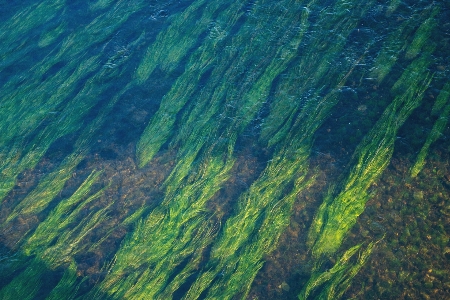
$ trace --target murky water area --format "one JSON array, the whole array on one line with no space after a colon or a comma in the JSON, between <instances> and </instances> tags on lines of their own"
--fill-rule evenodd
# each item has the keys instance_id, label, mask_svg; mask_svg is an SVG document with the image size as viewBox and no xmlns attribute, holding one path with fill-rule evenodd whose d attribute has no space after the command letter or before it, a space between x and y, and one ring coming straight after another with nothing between
<instances>
[{"instance_id":1,"label":"murky water area","mask_svg":"<svg viewBox=\"0 0 450 300\"><path fill-rule=\"evenodd\" d=\"M268 1L189 0L175 1L88 1L1 1L0 17L0 299L445 299L450 298L450 124L450 3L446 1L296 1L290 0Z\"/></svg>"}]
</instances>

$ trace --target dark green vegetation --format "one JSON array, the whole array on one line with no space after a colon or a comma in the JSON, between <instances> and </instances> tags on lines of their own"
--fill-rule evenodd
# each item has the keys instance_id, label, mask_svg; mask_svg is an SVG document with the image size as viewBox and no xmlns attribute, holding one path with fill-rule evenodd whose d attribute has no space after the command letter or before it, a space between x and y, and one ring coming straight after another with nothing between
<instances>
[{"instance_id":1,"label":"dark green vegetation","mask_svg":"<svg viewBox=\"0 0 450 300\"><path fill-rule=\"evenodd\" d=\"M450 83L449 79L450 7L444 3L386 1L265 1L126 1L101 0L78 3L59 1L23 2L1 12L0 91L0 299L314 299L443 298L450 297L449 195L450 191L449 147Z\"/></svg>"}]
</instances>

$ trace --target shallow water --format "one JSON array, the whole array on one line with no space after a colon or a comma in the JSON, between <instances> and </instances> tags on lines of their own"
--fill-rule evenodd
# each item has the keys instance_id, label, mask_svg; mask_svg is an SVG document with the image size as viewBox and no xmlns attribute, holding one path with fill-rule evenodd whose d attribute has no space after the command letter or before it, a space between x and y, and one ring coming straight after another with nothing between
<instances>
[{"instance_id":1,"label":"shallow water","mask_svg":"<svg viewBox=\"0 0 450 300\"><path fill-rule=\"evenodd\" d=\"M445 299L450 297L450 226L449 116L450 112L450 5L444 1L255 1L126 1L102 0L84 2L46 1L5 2L0 9L0 179L0 299L392 299Z\"/></svg>"}]
</instances>

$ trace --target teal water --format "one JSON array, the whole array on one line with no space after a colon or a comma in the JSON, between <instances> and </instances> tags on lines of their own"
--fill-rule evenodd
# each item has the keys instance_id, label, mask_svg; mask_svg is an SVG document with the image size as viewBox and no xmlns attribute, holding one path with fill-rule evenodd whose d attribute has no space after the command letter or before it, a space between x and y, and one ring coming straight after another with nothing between
<instances>
[{"instance_id":1,"label":"teal water","mask_svg":"<svg viewBox=\"0 0 450 300\"><path fill-rule=\"evenodd\" d=\"M450 4L445 1L230 1L57 1L2 1L0 17L0 299L445 299L450 297L450 226L449 116L450 112Z\"/></svg>"}]
</instances>

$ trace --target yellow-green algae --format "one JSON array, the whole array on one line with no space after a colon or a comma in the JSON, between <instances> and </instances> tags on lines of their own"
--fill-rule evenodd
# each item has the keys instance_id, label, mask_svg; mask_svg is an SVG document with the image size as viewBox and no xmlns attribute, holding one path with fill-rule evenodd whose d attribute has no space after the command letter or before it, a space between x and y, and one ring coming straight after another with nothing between
<instances>
[{"instance_id":1,"label":"yellow-green algae","mask_svg":"<svg viewBox=\"0 0 450 300\"><path fill-rule=\"evenodd\" d=\"M218 110L219 98L211 104L209 99L205 98L208 108L202 111L202 116L198 115L198 108L202 102L198 103L193 112L194 116L205 119L203 127L198 126L187 135L184 145L180 151L183 155L179 156L180 160L165 183L166 191L166 197L162 204L162 213L157 209L152 212L148 220L140 225L137 231L150 230L148 234L143 235L147 241L153 244L158 243L164 243L182 245L178 248L173 248L162 245L154 248L161 249L160 253L153 253L151 258L143 259L150 267L168 256L173 257L173 267L169 269L166 262L164 270L157 263L153 270L145 271L138 280L128 274L125 280L120 282L120 290L112 287L107 276L105 282L107 289L103 288L105 292L113 293L114 298L127 297L143 297L150 294L154 297L162 297L167 291L157 296L167 283L169 291L173 289L172 286L178 286L183 282L177 283L182 278L176 277L176 281L169 283L162 279L169 277L173 269L185 259L187 255L193 255L193 249L202 248L195 244L196 240L189 232L199 226L199 213L204 209L206 201L210 198L225 179L213 174L208 175L217 179L217 185L208 196L194 197L187 195L183 190L187 188L194 189L190 185L186 185L185 181L196 183L195 189L209 190L209 184L205 186L199 184L198 179L194 180L187 175L192 172L196 156L206 152L201 151L208 139L202 138L207 132L210 136L217 129L213 128L214 120L209 120ZM116 257L115 262L110 274L111 279L114 283L122 277L120 269L130 265L129 261L137 261L130 257L129 253L135 248L134 243L141 247L144 238L140 238L132 244L133 236L140 237L133 234L123 246L123 255ZM213 153L219 153L226 149L232 150L234 145L233 131L227 130L213 145L217 144ZM248 106L242 105L245 112L246 117L234 117L232 124L241 130L251 119L246 115L251 116L257 111L258 105L251 113ZM275 76L289 60L285 57L286 61L279 61L281 69L277 71L272 71L261 76L260 83L271 82ZM200 174L207 170L212 162L201 162ZM233 163L232 160L223 167L225 177ZM185 126L188 127L194 118L189 117ZM229 67L225 64L227 57L225 56L224 66L233 71L234 66ZM249 91L249 101L255 97L250 96L255 92ZM186 221L179 221L180 215L183 215ZM152 287L151 292L145 289L146 285ZM186 222L191 220L195 221L194 226ZM190 263L184 269L193 269ZM161 237L167 237L174 236L167 241ZM167 248L171 252L163 252L162 250ZM242 34L251 34L251 32L243 31ZM218 91L225 92L224 87ZM225 80L222 84L229 85ZM278 56L279 51L273 53ZM136 265L136 269L143 269ZM169 208L168 213L163 212ZM207 149L206 154L210 155ZM188 228L189 231L183 234ZM223 122L223 118L218 120ZM180 186L185 188L180 190ZM214 96L218 95L215 91ZM190 202L186 201L190 198Z\"/></svg>"},{"instance_id":2,"label":"yellow-green algae","mask_svg":"<svg viewBox=\"0 0 450 300\"><path fill-rule=\"evenodd\" d=\"M440 92L433 107L432 113L436 113L440 110L440 113L429 134L417 157L415 162L411 169L411 176L416 177L420 172L425 164L425 160L429 149L432 143L434 143L437 139L441 137L443 131L448 123L448 119L450 115L450 85L448 82Z\"/></svg>"},{"instance_id":3,"label":"yellow-green algae","mask_svg":"<svg viewBox=\"0 0 450 300\"><path fill-rule=\"evenodd\" d=\"M306 299L319 288L318 292L314 295L314 299L340 299L351 283L353 278L366 263L376 244L372 241L366 248L365 250L360 252L356 262L351 262L350 260L361 248L362 244L356 245L345 251L342 255L330 269L324 272L320 270L321 261L316 265L310 278L298 297L301 300Z\"/></svg>"},{"instance_id":4,"label":"yellow-green algae","mask_svg":"<svg viewBox=\"0 0 450 300\"><path fill-rule=\"evenodd\" d=\"M41 214L43 218L37 227L23 235L16 247L22 254L32 256L30 266L19 262L10 269L18 273L0 292L3 299L34 299L43 283L45 271L63 267L66 271L47 299L74 298L83 279L78 277L75 256L85 251L97 251L113 230L109 227L98 241L85 241L86 237L109 219L113 203L95 205L109 187L101 171L93 171L71 196L51 205L81 161L85 159L103 123L123 95L147 85L155 70L176 78L136 143L137 166L146 168L165 143L176 155L173 168L161 187L162 197L155 206L144 206L123 218L121 225L133 229L122 242L113 259L105 268L106 274L84 298L110 299L170 299L176 297L218 299L245 298L266 256L276 249L280 236L288 225L296 197L314 182L315 174L308 168L315 134L340 99L341 91L375 45L370 42L359 44L361 56L342 61L342 52L351 49L351 38L367 12L373 9L373 2L335 1L322 10L316 1L193 1L186 10L168 17L167 25L145 49L127 84L118 88L113 86L114 78L125 74L114 55L102 66L103 56L89 50L110 39L132 15L145 8L144 1L116 1L100 0L89 2L92 20L71 32L66 24L55 20L64 10L66 3L42 1L23 10L1 25L4 39L11 42L0 53L4 59L1 68L10 66L35 49L44 48L48 55L32 65L27 74L12 77L4 82L1 91L0 129L4 132L0 140L1 178L0 200L9 195L19 175L26 170L35 168L49 148L60 138L72 134L79 135L72 150L52 171L41 177L38 184L5 217L3 229L20 218ZM370 196L368 190L390 162L397 131L419 103L432 78L428 70L435 43L429 42L437 27L439 8L430 6L416 18L402 22L400 27L385 39L384 45L372 66L372 74L380 84L400 60L412 61L392 87L391 94L393 101L354 152L347 178L333 185L317 213L309 232L308 241L314 263L310 280L304 285L299 298L338 299L342 296L373 250L375 243L370 243L363 251L360 243L343 252L328 271L323 272L323 258L335 256L342 242ZM238 198L231 216L217 224L212 212L207 211L208 203L233 175L237 141L264 108L269 112L260 121L259 143L270 153L269 160L261 173ZM419 172L430 146L439 136L445 126L448 115L448 83L436 100L433 114L442 111L423 147L411 172L413 176ZM46 27L37 40L17 38L51 21L55 25ZM93 122L84 125L83 121L93 107L100 107ZM118 91L109 101L100 102L101 96L114 87ZM399 1L391 1L385 13L389 15L398 11ZM133 47L147 43L144 33L129 45ZM54 75L46 76L57 63L63 65ZM106 182L101 189L91 189L100 179ZM407 35L410 43L397 43ZM180 297L181 286L186 292Z\"/></svg>"},{"instance_id":5,"label":"yellow-green algae","mask_svg":"<svg viewBox=\"0 0 450 300\"><path fill-rule=\"evenodd\" d=\"M17 85L25 79L21 77L13 77L3 86L0 94L2 98L2 109L0 113L0 128L3 133L0 142L2 162L0 166L0 202L15 184L15 179L19 173L36 165L45 152L55 140L78 129L82 119L96 103L99 99L99 95L109 88L108 84L99 85L99 81L108 70L102 70L98 60L99 56L85 57L84 51L90 46L105 39L138 8L143 4L138 1L130 5L120 1L112 9L97 17L89 24L65 37L55 54L46 57L35 65L24 77L30 80L25 84ZM39 80L52 66L61 61L68 62L54 76L47 78L43 83ZM83 88L77 95L71 99L66 98L74 92L78 84L85 81L85 75L97 70L97 75L88 79ZM43 121L53 117L54 121L37 133L35 131ZM41 20L42 12L37 16L30 12L30 18ZM24 145L28 137L34 135L34 141ZM17 123L17 118L24 121Z\"/></svg>"},{"instance_id":6,"label":"yellow-green algae","mask_svg":"<svg viewBox=\"0 0 450 300\"><path fill-rule=\"evenodd\" d=\"M432 77L427 69L430 62L430 54L424 54L412 62L392 88L393 92L397 95L393 101L386 109L381 117L354 152L352 166L349 175L337 192L330 190L317 212L308 234L308 243L314 257L332 254L336 252L348 232L355 223L357 218L363 211L366 203L370 196L369 188L380 176L389 163L391 158L398 130L416 107L420 104L423 94L428 87Z\"/></svg>"},{"instance_id":7,"label":"yellow-green algae","mask_svg":"<svg viewBox=\"0 0 450 300\"><path fill-rule=\"evenodd\" d=\"M431 6L426 9L415 18L409 18L401 21L401 24L394 30L390 33L384 44L382 49L378 53L371 71L371 75L380 83L389 73L400 57L403 52L406 51L405 56L410 59L415 57L424 46L424 42L429 41L429 35L436 26L434 18L438 11L438 8L434 8ZM418 23L416 18L425 19L422 24L417 30L412 41L404 38L414 34L415 27Z\"/></svg>"}]
</instances>

